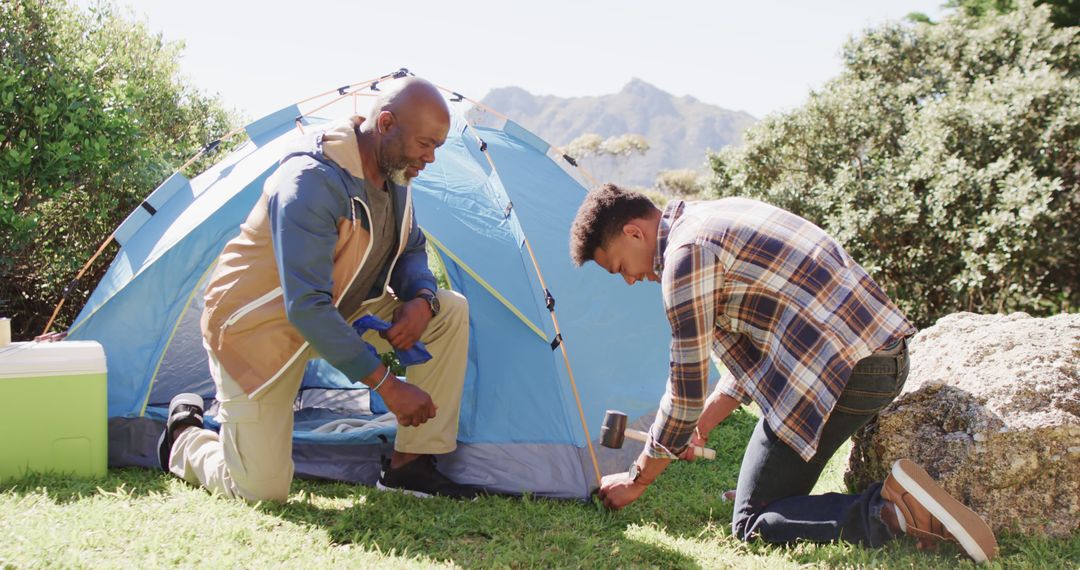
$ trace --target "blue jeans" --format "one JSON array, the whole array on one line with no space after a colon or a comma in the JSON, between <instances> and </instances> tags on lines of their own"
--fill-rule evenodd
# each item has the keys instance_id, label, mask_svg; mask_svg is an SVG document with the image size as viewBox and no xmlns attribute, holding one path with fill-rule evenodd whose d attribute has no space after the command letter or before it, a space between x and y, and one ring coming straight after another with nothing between
<instances>
[{"instance_id":1,"label":"blue jeans","mask_svg":"<svg viewBox=\"0 0 1080 570\"><path fill-rule=\"evenodd\" d=\"M892 534L881 519L880 512L884 502L880 495L881 483L875 483L858 495L834 493L809 496L827 462L844 442L897 397L907 378L909 361L906 341L902 341L897 355L874 354L859 361L824 427L816 455L808 462L777 437L763 419L759 421L747 446L740 470L733 514L733 534L743 540L760 539L773 543L787 543L801 539L816 542L846 541L876 548L891 539Z\"/></svg>"}]
</instances>

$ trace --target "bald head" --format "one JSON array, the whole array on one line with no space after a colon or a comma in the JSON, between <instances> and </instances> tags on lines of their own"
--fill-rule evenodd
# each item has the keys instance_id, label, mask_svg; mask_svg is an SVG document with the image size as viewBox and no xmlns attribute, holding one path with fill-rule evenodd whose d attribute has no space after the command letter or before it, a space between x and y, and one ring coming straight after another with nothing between
<instances>
[{"instance_id":1,"label":"bald head","mask_svg":"<svg viewBox=\"0 0 1080 570\"><path fill-rule=\"evenodd\" d=\"M373 105L373 117L377 117L383 111L406 114L431 113L437 117L441 116L444 120L449 121L449 111L446 103L438 88L426 80L415 77L407 77L393 82L383 88L381 95L377 97Z\"/></svg>"},{"instance_id":2,"label":"bald head","mask_svg":"<svg viewBox=\"0 0 1080 570\"><path fill-rule=\"evenodd\" d=\"M435 149L444 143L450 126L450 116L447 104L439 90L429 82L419 78L409 77L388 83L374 103L370 118L360 126L361 135L371 137L379 170L382 175L397 184L404 185L435 159Z\"/></svg>"}]
</instances>

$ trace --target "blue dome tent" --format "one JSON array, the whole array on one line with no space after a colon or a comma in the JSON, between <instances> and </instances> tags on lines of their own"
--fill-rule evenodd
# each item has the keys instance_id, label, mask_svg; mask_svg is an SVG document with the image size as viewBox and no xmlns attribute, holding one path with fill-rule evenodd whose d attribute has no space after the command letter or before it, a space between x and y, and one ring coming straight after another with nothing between
<instances>
[{"instance_id":1,"label":"blue dome tent","mask_svg":"<svg viewBox=\"0 0 1080 570\"><path fill-rule=\"evenodd\" d=\"M573 268L567 247L570 223L587 191L574 160L512 121L486 109L484 125L465 119L473 101L446 89L454 120L448 137L433 163L412 183L416 215L451 285L470 300L470 342L457 451L440 459L440 468L456 479L500 491L584 499L597 487L600 474L626 469L632 453L601 450L596 444L605 409L620 409L644 424L661 396L667 372L670 332L655 283L626 288L620 278L594 268ZM319 106L305 113L295 104L246 125L247 141L191 180L178 173L165 180L113 234L121 249L68 333L70 340L96 340L104 346L108 364L109 464L155 466L155 445L170 397L191 390L206 397L212 426L214 392L199 328L203 289L223 245L237 233L290 139L329 122L315 113L373 96L380 83L408 73L404 71L344 87L304 102ZM297 475L372 484L378 476L379 457L391 451L394 423L370 424L369 429L334 432L318 428L341 418L370 418L379 402L368 399L365 386L351 383L323 361L310 362L297 403L294 455Z\"/></svg>"}]
</instances>

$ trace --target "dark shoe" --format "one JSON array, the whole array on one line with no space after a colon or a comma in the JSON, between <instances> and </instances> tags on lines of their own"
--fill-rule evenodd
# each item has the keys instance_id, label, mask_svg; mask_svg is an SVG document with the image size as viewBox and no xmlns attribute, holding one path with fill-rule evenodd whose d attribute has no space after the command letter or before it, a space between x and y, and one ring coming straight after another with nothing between
<instances>
[{"instance_id":1,"label":"dark shoe","mask_svg":"<svg viewBox=\"0 0 1080 570\"><path fill-rule=\"evenodd\" d=\"M387 461L377 485L378 490L388 490L397 491L419 497L426 498L436 495L453 498L466 499L472 499L483 493L480 489L472 486L455 483L436 469L434 456L429 455L424 455L396 469L390 468Z\"/></svg>"},{"instance_id":2,"label":"dark shoe","mask_svg":"<svg viewBox=\"0 0 1080 570\"><path fill-rule=\"evenodd\" d=\"M204 412L203 403L203 398L197 394L191 393L182 393L173 397L170 403L166 425L159 439L159 464L163 471L169 472L169 461L175 434L179 428L189 427L204 428L203 417Z\"/></svg>"},{"instance_id":3,"label":"dark shoe","mask_svg":"<svg viewBox=\"0 0 1080 570\"><path fill-rule=\"evenodd\" d=\"M975 562L985 562L997 556L997 543L992 530L980 516L951 496L922 468L910 460L900 459L894 463L881 491L881 497L895 506L898 522L903 532L916 538L932 542L945 541L958 543Z\"/></svg>"}]
</instances>

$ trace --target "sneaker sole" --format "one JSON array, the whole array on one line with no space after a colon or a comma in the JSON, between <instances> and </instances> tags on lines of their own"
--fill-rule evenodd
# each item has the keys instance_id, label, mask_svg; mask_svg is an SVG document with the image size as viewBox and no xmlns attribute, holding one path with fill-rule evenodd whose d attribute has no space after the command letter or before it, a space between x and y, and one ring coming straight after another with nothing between
<instances>
[{"instance_id":1,"label":"sneaker sole","mask_svg":"<svg viewBox=\"0 0 1080 570\"><path fill-rule=\"evenodd\" d=\"M162 470L166 472L170 472L168 461L169 458L166 458L166 462L162 464L162 449L164 445L165 438L168 432L167 428L163 429L161 434L159 437L157 446L159 466ZM170 450L170 456L171 454L171 448Z\"/></svg>"},{"instance_id":2,"label":"sneaker sole","mask_svg":"<svg viewBox=\"0 0 1080 570\"><path fill-rule=\"evenodd\" d=\"M169 412L169 416L171 416L179 405L190 405L202 408L204 404L202 397L196 394L190 393L184 393L176 396L170 401Z\"/></svg>"},{"instance_id":3,"label":"sneaker sole","mask_svg":"<svg viewBox=\"0 0 1080 570\"><path fill-rule=\"evenodd\" d=\"M157 449L159 450L159 465L163 471L170 472L169 463L169 458L164 458L165 462L163 464L160 450L162 449L166 437L168 433L168 420L173 414L179 405L190 405L197 406L201 408L204 404L202 397L192 393L184 393L176 396L171 400L166 418L166 427L159 436ZM170 456L171 454L171 445L170 447Z\"/></svg>"},{"instance_id":4,"label":"sneaker sole","mask_svg":"<svg viewBox=\"0 0 1080 570\"><path fill-rule=\"evenodd\" d=\"M980 563L987 561L996 554L997 544L992 530L980 516L950 495L922 468L910 460L902 459L894 463L891 471L898 483L940 521L947 531L954 536L965 551L973 560Z\"/></svg>"},{"instance_id":5,"label":"sneaker sole","mask_svg":"<svg viewBox=\"0 0 1080 570\"><path fill-rule=\"evenodd\" d=\"M378 491L396 492L424 499L432 498L433 495L418 491L407 489L388 487L382 484L380 480L376 482L376 487Z\"/></svg>"}]
</instances>

